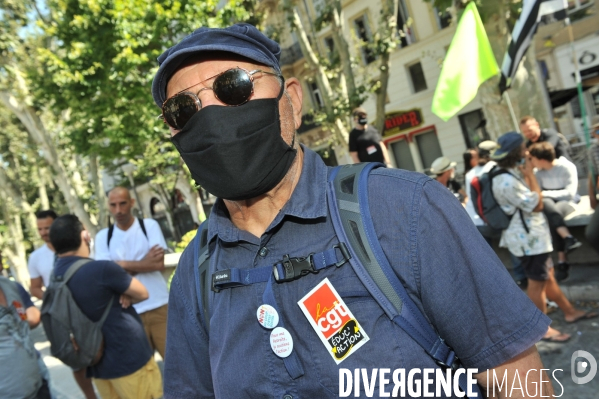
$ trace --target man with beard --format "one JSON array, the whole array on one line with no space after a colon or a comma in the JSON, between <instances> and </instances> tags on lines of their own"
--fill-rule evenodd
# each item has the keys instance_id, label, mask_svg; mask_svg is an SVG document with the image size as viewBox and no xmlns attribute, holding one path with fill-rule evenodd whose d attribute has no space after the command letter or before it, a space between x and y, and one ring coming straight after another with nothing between
<instances>
[{"instance_id":1,"label":"man with beard","mask_svg":"<svg viewBox=\"0 0 599 399\"><path fill-rule=\"evenodd\" d=\"M339 397L339 366L351 370L384 367L412 369L438 366L410 335L391 321L361 282L352 266L343 263L287 281L272 269L284 259L297 263L342 246L335 232L327 204L328 169L318 155L297 142L296 130L302 123L302 86L296 78L283 78L279 65L280 47L249 24L238 24L225 29L200 28L165 52L158 59L160 66L153 83L153 95L176 146L197 184L218 197L208 221L202 227L210 257L199 259L199 240L194 240L182 256L170 290L165 369L165 398L303 397L318 398ZM546 332L549 321L522 293L449 191L425 175L401 170L380 168L370 172L368 192L374 227L383 250L410 296L456 353L465 367L478 368L477 381L485 388L491 368L499 375L507 372L510 385L516 370L543 369L535 344ZM319 333L340 326L340 317L350 312L370 340L337 365ZM316 307L316 322L310 321L298 304L315 298L312 293L325 286L341 299ZM539 383L545 395L553 392L540 373L528 379L530 390ZM231 281L236 274L239 283L221 285L223 281ZM211 281L213 290L205 289L205 281ZM210 265L204 273L196 265Z\"/></svg>"},{"instance_id":2,"label":"man with beard","mask_svg":"<svg viewBox=\"0 0 599 399\"><path fill-rule=\"evenodd\" d=\"M115 187L108 194L109 210L116 223L109 228L101 230L96 236L95 260L111 260L117 263L130 274L135 276L148 290L150 298L134 305L135 309L140 316L148 339L153 349L158 351L164 359L165 354L166 336L166 323L168 304L168 292L166 283L161 273L164 268L164 251L167 247L165 240L159 225L154 219L137 219L132 214L132 209L135 201L130 195L129 190L123 187Z\"/></svg>"}]
</instances>

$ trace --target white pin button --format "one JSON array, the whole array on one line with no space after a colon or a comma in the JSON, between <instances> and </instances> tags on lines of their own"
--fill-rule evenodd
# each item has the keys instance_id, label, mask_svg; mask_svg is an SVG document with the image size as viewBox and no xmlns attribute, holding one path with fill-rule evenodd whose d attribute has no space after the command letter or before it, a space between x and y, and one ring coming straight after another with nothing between
<instances>
[{"instance_id":1,"label":"white pin button","mask_svg":"<svg viewBox=\"0 0 599 399\"><path fill-rule=\"evenodd\" d=\"M293 350L293 340L290 334L287 329L280 327L276 327L271 333L270 337L270 341L271 347L273 351L278 357L285 358L291 354Z\"/></svg>"},{"instance_id":2,"label":"white pin button","mask_svg":"<svg viewBox=\"0 0 599 399\"><path fill-rule=\"evenodd\" d=\"M279 317L278 313L275 308L267 304L262 304L257 310L257 317L258 321L264 328L268 329L272 329L277 326L279 321Z\"/></svg>"}]
</instances>

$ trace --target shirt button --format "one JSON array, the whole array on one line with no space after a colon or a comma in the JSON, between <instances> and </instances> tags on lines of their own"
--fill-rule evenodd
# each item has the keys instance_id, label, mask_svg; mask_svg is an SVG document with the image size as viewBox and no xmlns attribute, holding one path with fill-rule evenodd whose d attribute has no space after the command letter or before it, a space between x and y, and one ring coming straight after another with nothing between
<instances>
[{"instance_id":1,"label":"shirt button","mask_svg":"<svg viewBox=\"0 0 599 399\"><path fill-rule=\"evenodd\" d=\"M264 257L268 254L268 249L266 247L262 247L259 252L259 256ZM291 397L289 398L284 398L287 399L291 399Z\"/></svg>"},{"instance_id":2,"label":"shirt button","mask_svg":"<svg viewBox=\"0 0 599 399\"><path fill-rule=\"evenodd\" d=\"M282 398L283 399L293 399L293 396L289 394L285 394Z\"/></svg>"}]
</instances>

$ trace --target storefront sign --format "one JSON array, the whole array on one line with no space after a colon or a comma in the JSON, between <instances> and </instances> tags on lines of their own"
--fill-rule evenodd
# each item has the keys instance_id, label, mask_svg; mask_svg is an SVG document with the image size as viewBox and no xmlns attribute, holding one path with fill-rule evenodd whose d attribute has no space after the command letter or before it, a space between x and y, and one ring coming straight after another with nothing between
<instances>
[{"instance_id":1,"label":"storefront sign","mask_svg":"<svg viewBox=\"0 0 599 399\"><path fill-rule=\"evenodd\" d=\"M421 109L413 109L406 111L400 111L387 114L385 120L385 127L383 135L385 137L393 136L404 131L412 129L423 124L423 119Z\"/></svg>"}]
</instances>

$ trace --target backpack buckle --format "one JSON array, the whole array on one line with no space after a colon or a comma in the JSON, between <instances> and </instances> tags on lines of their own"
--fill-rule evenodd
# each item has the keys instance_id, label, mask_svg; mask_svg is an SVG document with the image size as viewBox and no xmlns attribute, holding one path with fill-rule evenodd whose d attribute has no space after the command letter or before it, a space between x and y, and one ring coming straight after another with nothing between
<instances>
[{"instance_id":1,"label":"backpack buckle","mask_svg":"<svg viewBox=\"0 0 599 399\"><path fill-rule=\"evenodd\" d=\"M332 248L339 249L343 257L344 258L336 263L335 262L335 267L339 267L343 265L351 259L351 255L348 249L346 244L342 242L339 243Z\"/></svg>"},{"instance_id":2,"label":"backpack buckle","mask_svg":"<svg viewBox=\"0 0 599 399\"><path fill-rule=\"evenodd\" d=\"M274 279L279 283L291 281L301 277L310 273L317 273L313 263L313 254L311 254L306 257L298 257L290 258L289 255L284 255L282 262L274 265L273 270ZM282 265L283 276L280 276L278 265Z\"/></svg>"}]
</instances>

